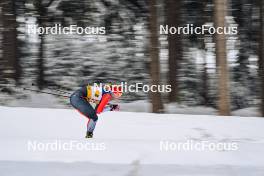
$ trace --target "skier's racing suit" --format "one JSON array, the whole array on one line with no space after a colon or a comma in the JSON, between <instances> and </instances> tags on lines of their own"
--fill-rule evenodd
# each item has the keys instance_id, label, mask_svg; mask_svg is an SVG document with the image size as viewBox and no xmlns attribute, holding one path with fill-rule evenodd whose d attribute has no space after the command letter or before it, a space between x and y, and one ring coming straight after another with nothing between
<instances>
[{"instance_id":1,"label":"skier's racing suit","mask_svg":"<svg viewBox=\"0 0 264 176\"><path fill-rule=\"evenodd\" d=\"M101 113L103 111L110 111L114 110L118 108L117 105L115 105L107 106L111 98L113 93L110 91L105 91L103 87L86 85L88 86L84 86L78 90L73 93L70 98L70 102L72 106L89 119L87 125L87 133L93 133L94 130L97 122L98 118L97 114Z\"/></svg>"}]
</instances>

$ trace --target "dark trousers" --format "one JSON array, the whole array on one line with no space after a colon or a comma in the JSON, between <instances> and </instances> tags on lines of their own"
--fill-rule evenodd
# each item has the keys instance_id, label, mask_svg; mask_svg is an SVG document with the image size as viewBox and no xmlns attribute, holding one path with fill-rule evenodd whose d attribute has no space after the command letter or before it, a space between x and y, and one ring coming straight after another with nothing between
<instances>
[{"instance_id":1,"label":"dark trousers","mask_svg":"<svg viewBox=\"0 0 264 176\"><path fill-rule=\"evenodd\" d=\"M93 132L94 129L97 121L98 119L98 117L95 110L90 104L90 103L83 98L82 91L80 90L78 90L72 94L70 98L70 102L72 106L88 118L89 118L89 120L87 126L87 131L92 132Z\"/></svg>"}]
</instances>

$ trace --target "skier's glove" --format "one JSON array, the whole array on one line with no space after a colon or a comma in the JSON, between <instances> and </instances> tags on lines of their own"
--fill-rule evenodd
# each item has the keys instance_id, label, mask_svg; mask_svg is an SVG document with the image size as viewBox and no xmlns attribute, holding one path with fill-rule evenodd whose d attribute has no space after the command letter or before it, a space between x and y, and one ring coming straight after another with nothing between
<instances>
[{"instance_id":1,"label":"skier's glove","mask_svg":"<svg viewBox=\"0 0 264 176\"><path fill-rule=\"evenodd\" d=\"M110 107L111 108L110 111L119 111L120 110L120 106L117 104L111 104Z\"/></svg>"}]
</instances>

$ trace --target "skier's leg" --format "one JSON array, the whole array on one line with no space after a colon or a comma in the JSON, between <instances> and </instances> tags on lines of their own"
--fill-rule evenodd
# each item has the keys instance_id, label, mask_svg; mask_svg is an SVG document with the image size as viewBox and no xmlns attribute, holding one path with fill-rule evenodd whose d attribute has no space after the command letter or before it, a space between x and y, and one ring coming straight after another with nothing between
<instances>
[{"instance_id":1,"label":"skier's leg","mask_svg":"<svg viewBox=\"0 0 264 176\"><path fill-rule=\"evenodd\" d=\"M72 95L70 99L72 106L77 109L77 110L88 118L89 118L89 120L87 126L87 135L88 133L92 135L93 132L95 128L97 120L98 120L98 116L97 116L96 112L90 104L89 102L88 102L79 95L77 91L77 93Z\"/></svg>"},{"instance_id":2,"label":"skier's leg","mask_svg":"<svg viewBox=\"0 0 264 176\"><path fill-rule=\"evenodd\" d=\"M97 119L96 121L92 119L89 119L89 120L87 124L87 132L91 132L91 134L94 130L96 125Z\"/></svg>"},{"instance_id":3,"label":"skier's leg","mask_svg":"<svg viewBox=\"0 0 264 176\"><path fill-rule=\"evenodd\" d=\"M94 119L89 118L87 125L86 139L87 138L92 138L93 136L93 132L95 128L97 120L92 120Z\"/></svg>"},{"instance_id":4,"label":"skier's leg","mask_svg":"<svg viewBox=\"0 0 264 176\"><path fill-rule=\"evenodd\" d=\"M81 113L86 116L86 117L94 120L95 121L99 120L98 119L96 112L90 104L89 102L88 102L83 98L79 95L75 93L72 95L71 95L70 99L71 105Z\"/></svg>"}]
</instances>

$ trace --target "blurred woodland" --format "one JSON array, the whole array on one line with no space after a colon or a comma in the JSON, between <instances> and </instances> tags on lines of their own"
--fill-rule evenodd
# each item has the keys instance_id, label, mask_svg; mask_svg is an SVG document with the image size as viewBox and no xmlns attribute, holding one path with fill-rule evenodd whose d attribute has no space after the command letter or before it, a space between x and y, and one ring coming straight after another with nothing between
<instances>
[{"instance_id":1,"label":"blurred woodland","mask_svg":"<svg viewBox=\"0 0 264 176\"><path fill-rule=\"evenodd\" d=\"M153 112L163 112L164 104L174 102L191 106L206 106L218 109L220 115L230 115L230 111L251 107L258 107L264 116L264 8L263 0L163 0L1 0L0 11L0 105L6 105L13 99L26 99L29 92L17 91L16 87L33 87L39 90L48 90L57 89L72 92L87 81L109 81L134 83L141 82L147 84L172 84L172 92L167 94L155 93L147 94L143 92L127 94L123 96L122 101L127 102L138 100L151 100ZM104 26L107 34L98 36L80 35L63 35L27 34L27 26L32 24L44 27L59 24L63 26L75 25L82 26ZM198 26L207 25L216 26L238 26L238 34L234 35L217 34L189 35L164 35L159 33L159 25L167 25L172 26L184 26L189 23Z\"/></svg>"}]
</instances>

